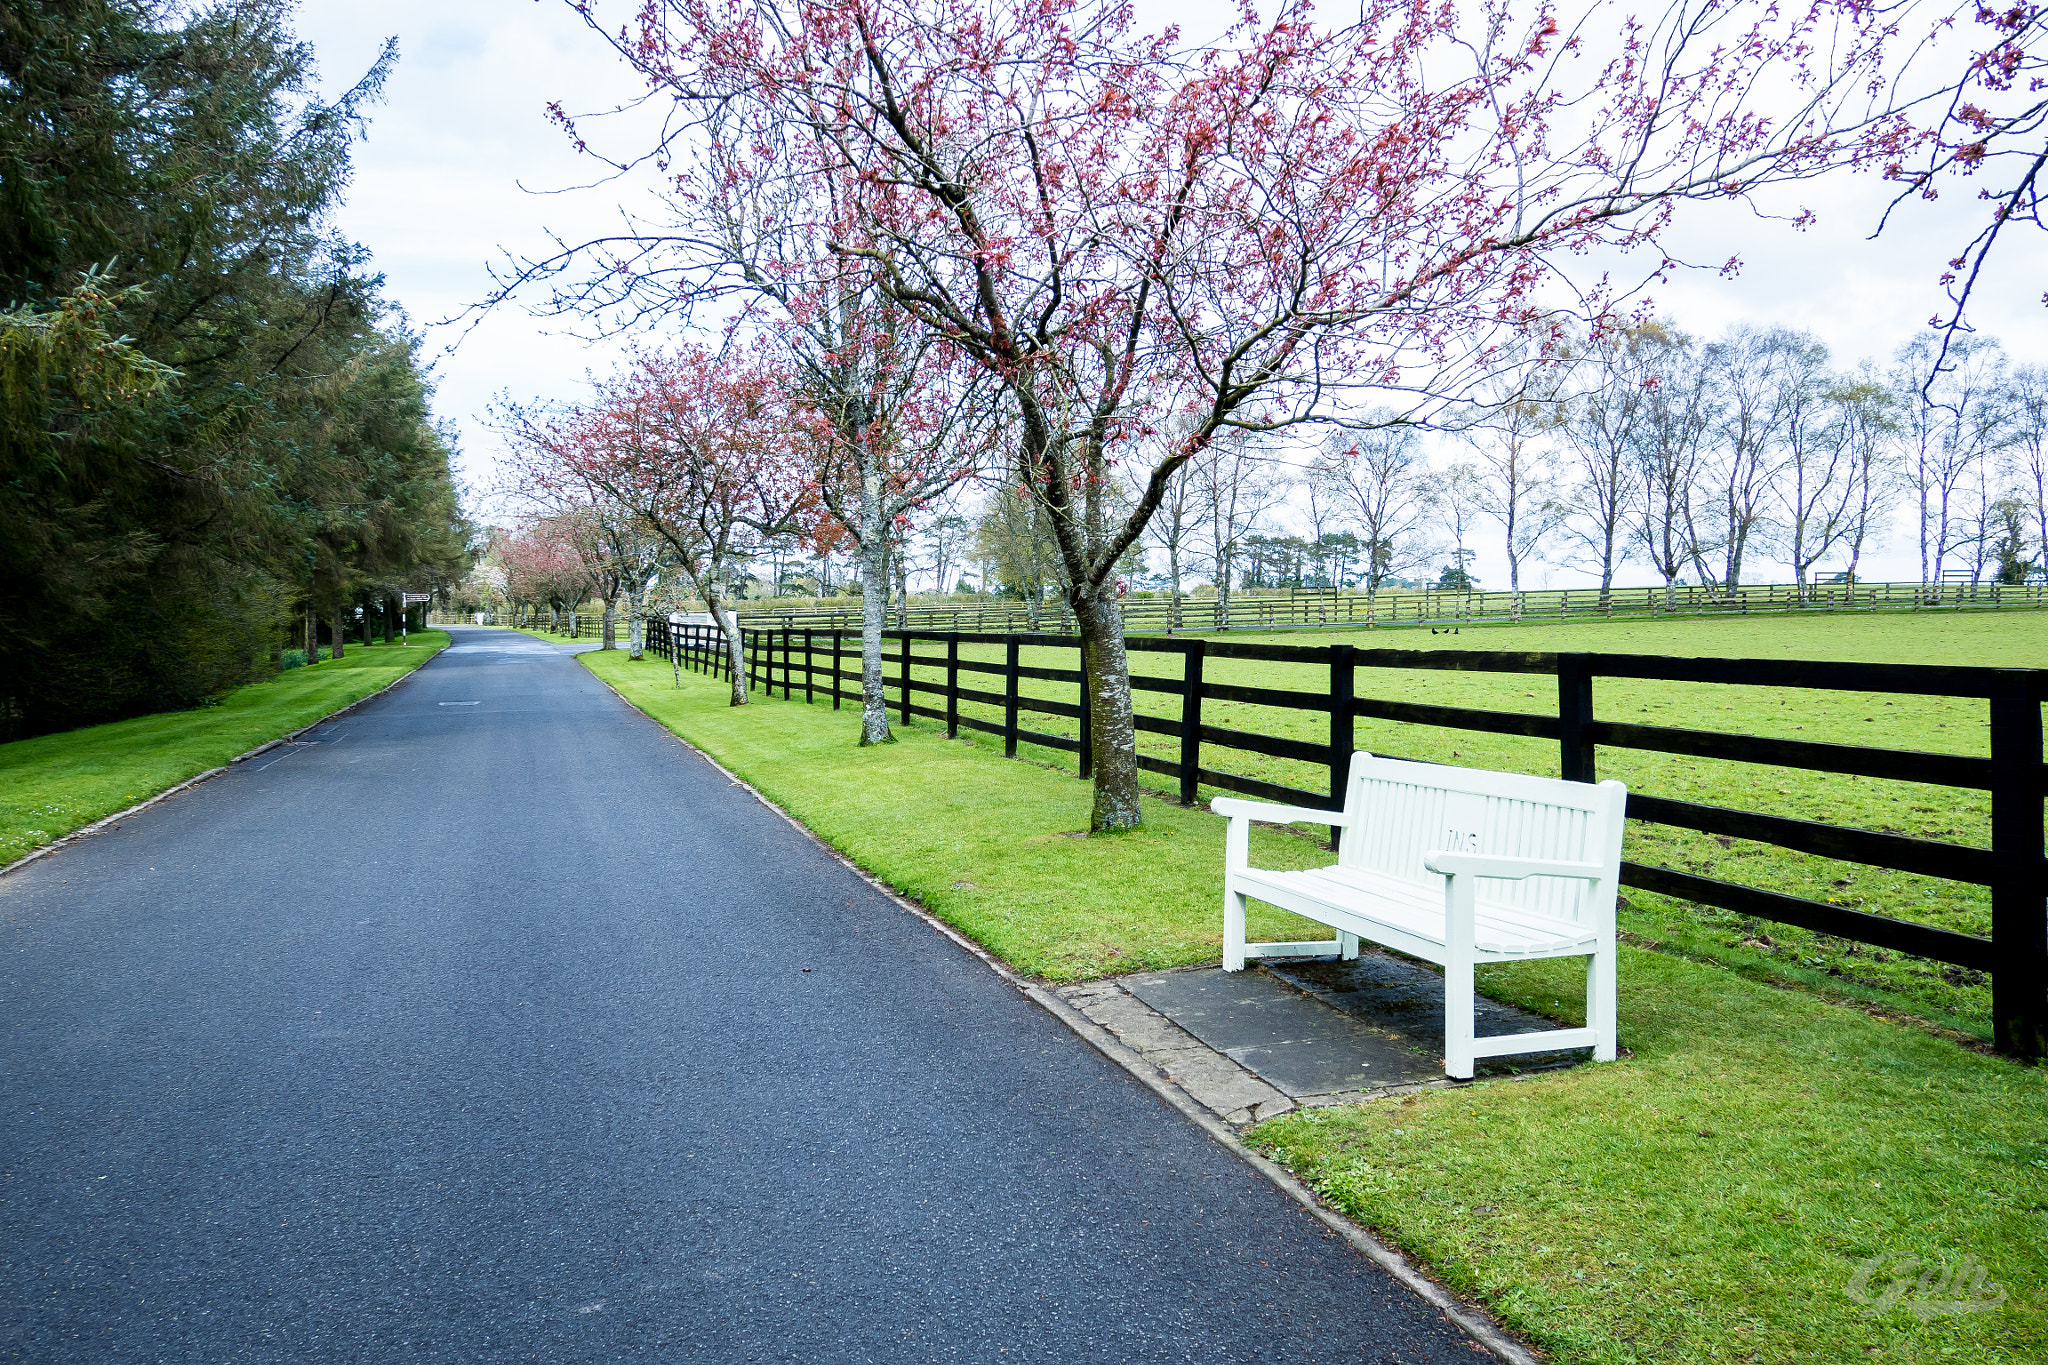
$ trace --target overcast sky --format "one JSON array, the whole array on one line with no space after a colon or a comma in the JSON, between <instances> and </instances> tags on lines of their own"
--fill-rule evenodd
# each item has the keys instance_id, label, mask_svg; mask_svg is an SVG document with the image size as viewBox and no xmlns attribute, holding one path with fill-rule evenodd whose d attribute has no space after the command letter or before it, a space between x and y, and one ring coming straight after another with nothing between
<instances>
[{"instance_id":1,"label":"overcast sky","mask_svg":"<svg viewBox=\"0 0 2048 1365\"><path fill-rule=\"evenodd\" d=\"M486 266L506 250L542 253L550 230L571 241L609 229L631 189L612 186L562 193L593 178L596 166L576 156L544 114L551 99L575 111L607 106L635 92L631 78L562 0L305 0L298 31L317 49L324 89L338 92L360 76L386 36L397 36L402 56L364 143L356 148L356 178L338 222L372 252L393 297L420 325L461 313L490 288ZM1868 240L1886 196L1881 181L1845 178L1797 192L1820 220L1802 234L1731 207L1693 212L1672 239L1679 256L1715 263L1740 254L1745 269L1732 281L1709 270L1685 275L1654 290L1660 312L1696 334L1711 336L1740 321L1811 330L1830 346L1838 364L1888 356L1941 306L1940 265L1977 226L1980 209L1958 194L1936 207L1915 206L1877 241ZM486 406L501 390L521 399L579 399L585 372L608 370L616 350L579 341L560 323L501 307L444 356L453 328L429 332L438 380L437 411L461 431L461 472L473 486L490 483L498 444L484 423ZM1971 315L1979 330L1998 336L2018 359L2048 355L2042 255L2037 237L2018 236L1981 287ZM1145 24L1180 23L1189 38L1221 30L1227 6L1149 2L1137 6ZM1916 576L1902 535L1873 574ZM1477 569L1487 586L1505 582L1497 555L1484 549ZM1564 585L1578 576L1552 570L1551 581Z\"/></svg>"}]
</instances>

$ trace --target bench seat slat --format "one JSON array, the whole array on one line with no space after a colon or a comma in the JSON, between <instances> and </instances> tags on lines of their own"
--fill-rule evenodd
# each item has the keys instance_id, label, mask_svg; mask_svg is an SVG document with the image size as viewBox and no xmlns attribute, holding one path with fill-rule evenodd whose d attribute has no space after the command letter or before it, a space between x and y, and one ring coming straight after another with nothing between
<instances>
[{"instance_id":1,"label":"bench seat slat","mask_svg":"<svg viewBox=\"0 0 2048 1365\"><path fill-rule=\"evenodd\" d=\"M1417 883L1368 870L1337 865L1313 870L1334 883L1362 893L1399 895L1415 906L1426 908L1441 917L1443 910L1443 894L1440 882L1433 878L1427 883ZM1577 944L1592 943L1597 936L1596 929L1527 907L1481 897L1477 901L1480 916L1490 917L1541 941L1559 939Z\"/></svg>"},{"instance_id":2,"label":"bench seat slat","mask_svg":"<svg viewBox=\"0 0 2048 1365\"><path fill-rule=\"evenodd\" d=\"M1352 868L1331 867L1291 872L1248 869L1236 879L1246 893L1273 900L1259 893L1262 887L1291 900L1299 896L1440 948L1445 938L1441 891L1389 878L1376 878ZM1476 905L1474 949L1482 953L1518 956L1582 953L1597 941L1595 931L1567 921L1547 918L1481 899Z\"/></svg>"}]
</instances>

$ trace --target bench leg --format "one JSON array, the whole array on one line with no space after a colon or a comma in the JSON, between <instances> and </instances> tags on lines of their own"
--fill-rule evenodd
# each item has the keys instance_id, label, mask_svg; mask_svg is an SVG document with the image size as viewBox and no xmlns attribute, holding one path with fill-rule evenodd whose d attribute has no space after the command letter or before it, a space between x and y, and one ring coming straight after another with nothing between
<instances>
[{"instance_id":1,"label":"bench leg","mask_svg":"<svg viewBox=\"0 0 2048 1365\"><path fill-rule=\"evenodd\" d=\"M1587 958L1586 1024L1596 1034L1594 1061L1614 1061L1617 1053L1617 1027L1616 954L1611 942Z\"/></svg>"},{"instance_id":2,"label":"bench leg","mask_svg":"<svg viewBox=\"0 0 2048 1365\"><path fill-rule=\"evenodd\" d=\"M1473 1043L1475 1029L1473 963L1468 961L1445 963L1444 980L1445 1069L1450 1078L1470 1080L1473 1076L1475 1061Z\"/></svg>"},{"instance_id":3,"label":"bench leg","mask_svg":"<svg viewBox=\"0 0 2048 1365\"><path fill-rule=\"evenodd\" d=\"M1346 961L1355 960L1359 954L1359 939L1357 935L1339 930L1338 934L1339 954L1340 959Z\"/></svg>"},{"instance_id":4,"label":"bench leg","mask_svg":"<svg viewBox=\"0 0 2048 1365\"><path fill-rule=\"evenodd\" d=\"M1233 891L1226 882L1223 911L1223 971L1232 972L1243 970L1246 959L1246 899L1244 894Z\"/></svg>"}]
</instances>

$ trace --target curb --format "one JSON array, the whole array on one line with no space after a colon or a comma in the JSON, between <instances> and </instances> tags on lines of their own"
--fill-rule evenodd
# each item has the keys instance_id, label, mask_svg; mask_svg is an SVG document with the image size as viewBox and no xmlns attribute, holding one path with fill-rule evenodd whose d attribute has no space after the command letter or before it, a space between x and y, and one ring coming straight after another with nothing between
<instances>
[{"instance_id":1,"label":"curb","mask_svg":"<svg viewBox=\"0 0 2048 1365\"><path fill-rule=\"evenodd\" d=\"M638 707L607 680L589 673L624 704L747 793L864 882L978 960L1252 1168L1400 1283L1439 1311L1478 1346L1510 1365L1543 1365L1543 1359L1514 1338L1479 1307L1462 1300L1427 1275L1403 1253L1324 1203L1313 1191L1290 1172L1246 1145L1228 1125L1159 1074L1106 1029L1082 1016L1054 992L1022 976L983 947L869 873L735 773Z\"/></svg>"},{"instance_id":2,"label":"curb","mask_svg":"<svg viewBox=\"0 0 2048 1365\"><path fill-rule=\"evenodd\" d=\"M132 806L72 831L0 868L1 878L37 860L113 825L181 792L228 771L235 766L287 743L378 698L412 678L442 650L437 650L419 664L377 690L299 728L233 757L226 764L212 768L180 782Z\"/></svg>"}]
</instances>

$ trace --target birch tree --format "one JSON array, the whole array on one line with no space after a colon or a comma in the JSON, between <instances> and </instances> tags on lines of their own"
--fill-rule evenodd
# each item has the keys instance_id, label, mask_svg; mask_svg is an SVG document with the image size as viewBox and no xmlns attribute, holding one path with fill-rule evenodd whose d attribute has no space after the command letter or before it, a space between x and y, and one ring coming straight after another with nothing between
<instances>
[{"instance_id":1,"label":"birch tree","mask_svg":"<svg viewBox=\"0 0 2048 1365\"><path fill-rule=\"evenodd\" d=\"M1914 496L1922 586L1938 586L1949 554L1971 538L1962 506L1973 467L2006 437L2005 356L1996 340L1972 335L1949 338L1930 333L1918 335L1898 351L1891 378L1899 397L1900 421L1906 447L1906 471Z\"/></svg>"},{"instance_id":2,"label":"birch tree","mask_svg":"<svg viewBox=\"0 0 2048 1365\"><path fill-rule=\"evenodd\" d=\"M1851 406L1855 400L1824 367L1825 350L1815 347L1810 364L1787 370L1783 436L1785 453L1772 491L1777 503L1782 552L1791 565L1800 601L1811 600L1813 567L1853 533L1859 507L1857 426Z\"/></svg>"},{"instance_id":3,"label":"birch tree","mask_svg":"<svg viewBox=\"0 0 2048 1365\"><path fill-rule=\"evenodd\" d=\"M1716 419L1708 367L1702 364L1694 340L1677 330L1660 325L1646 341L1643 353L1644 379L1639 428L1635 443L1635 465L1639 484L1632 535L1637 550L1664 581L1666 609L1676 609L1675 584L1679 575L1709 550L1701 541L1695 502L1708 435Z\"/></svg>"},{"instance_id":4,"label":"birch tree","mask_svg":"<svg viewBox=\"0 0 2048 1365\"><path fill-rule=\"evenodd\" d=\"M1192 466L1192 478L1207 536L1206 559L1216 593L1216 629L1230 629L1231 593L1238 574L1237 560L1247 538L1254 534L1274 508L1284 500L1286 490L1271 461L1255 448L1250 438L1239 432L1206 448Z\"/></svg>"},{"instance_id":5,"label":"birch tree","mask_svg":"<svg viewBox=\"0 0 2048 1365\"><path fill-rule=\"evenodd\" d=\"M1421 529L1425 513L1422 484L1428 472L1418 436L1412 427L1395 423L1355 433L1333 433L1307 472L1329 498L1343 507L1360 532L1363 579L1369 601L1375 598L1385 580L1426 563L1429 548Z\"/></svg>"},{"instance_id":6,"label":"birch tree","mask_svg":"<svg viewBox=\"0 0 2048 1365\"><path fill-rule=\"evenodd\" d=\"M1459 430L1482 477L1472 493L1478 509L1500 525L1515 619L1520 617L1523 567L1532 559L1540 557L1564 515L1558 494L1552 449L1568 416L1562 367L1538 362L1505 372L1491 387Z\"/></svg>"},{"instance_id":7,"label":"birch tree","mask_svg":"<svg viewBox=\"0 0 2048 1365\"><path fill-rule=\"evenodd\" d=\"M2023 501L2028 504L2036 543L2041 552L2044 570L2048 570L2048 370L2032 364L2014 370L2008 400L2008 410L2012 423L2012 439L2019 470Z\"/></svg>"},{"instance_id":8,"label":"birch tree","mask_svg":"<svg viewBox=\"0 0 2048 1365\"><path fill-rule=\"evenodd\" d=\"M1608 605L1615 573L1628 554L1628 527L1638 496L1635 459L1645 433L1648 393L1639 352L1654 341L1641 329L1612 326L1595 332L1576 359L1581 388L1572 401L1570 418L1564 427L1566 455L1563 504L1569 512L1562 525L1568 539L1576 545L1573 559L1599 576L1599 603Z\"/></svg>"}]
</instances>

